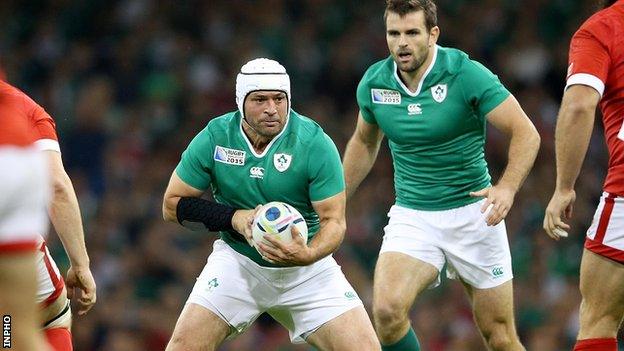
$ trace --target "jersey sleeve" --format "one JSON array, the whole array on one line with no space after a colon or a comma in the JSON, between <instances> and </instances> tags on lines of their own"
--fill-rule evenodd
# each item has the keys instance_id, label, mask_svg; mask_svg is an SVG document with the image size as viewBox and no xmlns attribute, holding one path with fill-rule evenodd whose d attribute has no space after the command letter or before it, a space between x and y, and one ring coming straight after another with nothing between
<instances>
[{"instance_id":1,"label":"jersey sleeve","mask_svg":"<svg viewBox=\"0 0 624 351\"><path fill-rule=\"evenodd\" d=\"M31 99L24 95L24 104L33 125L33 136L35 140L35 146L42 151L53 151L60 152L60 148L57 135L55 122L51 116L39 105Z\"/></svg>"},{"instance_id":2,"label":"jersey sleeve","mask_svg":"<svg viewBox=\"0 0 624 351\"><path fill-rule=\"evenodd\" d=\"M342 192L345 188L344 175L339 153L335 145L329 136L323 133L311 144L308 160L309 182L309 195L311 201L321 201Z\"/></svg>"},{"instance_id":3,"label":"jersey sleeve","mask_svg":"<svg viewBox=\"0 0 624 351\"><path fill-rule=\"evenodd\" d=\"M208 130L204 128L191 142L183 153L180 161L175 170L180 179L189 185L200 190L204 190L209 187L211 180L210 172L213 167L213 160L212 156L214 151L214 147L212 139Z\"/></svg>"},{"instance_id":4,"label":"jersey sleeve","mask_svg":"<svg viewBox=\"0 0 624 351\"><path fill-rule=\"evenodd\" d=\"M483 118L491 111L505 100L511 94L502 84L497 76L484 66L478 62L467 59L462 66L460 73L460 79L465 98L468 102L475 110L479 116Z\"/></svg>"},{"instance_id":5,"label":"jersey sleeve","mask_svg":"<svg viewBox=\"0 0 624 351\"><path fill-rule=\"evenodd\" d=\"M601 97L603 94L611 60L609 54L607 40L604 31L599 30L599 23L582 26L574 35L571 41L569 53L569 64L566 88L578 84L590 86L598 91Z\"/></svg>"},{"instance_id":6,"label":"jersey sleeve","mask_svg":"<svg viewBox=\"0 0 624 351\"><path fill-rule=\"evenodd\" d=\"M356 94L357 100L358 105L361 113L365 121L372 124L377 124L376 120L372 111L372 100L370 88L368 86L366 77L368 77L366 73L358 85Z\"/></svg>"}]
</instances>

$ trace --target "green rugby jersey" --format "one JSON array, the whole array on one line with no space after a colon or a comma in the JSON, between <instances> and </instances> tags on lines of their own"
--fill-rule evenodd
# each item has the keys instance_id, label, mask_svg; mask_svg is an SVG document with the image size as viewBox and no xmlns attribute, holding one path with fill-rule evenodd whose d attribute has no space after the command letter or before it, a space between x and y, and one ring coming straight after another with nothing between
<instances>
[{"instance_id":1,"label":"green rugby jersey","mask_svg":"<svg viewBox=\"0 0 624 351\"><path fill-rule=\"evenodd\" d=\"M291 110L287 123L282 131L269 144L261 154L256 153L242 129L242 120L239 112L232 112L211 120L205 128L193 139L183 154L175 172L186 183L197 189L204 190L210 188L216 201L241 209L253 209L259 204L264 204L271 201L282 201L295 207L305 218L309 230L308 240L312 238L319 228L319 219L310 202L326 199L343 191L345 186L343 171L339 154L334 143L316 122ZM220 237L235 250L263 266L274 266L262 259L258 252L245 241L228 232L220 232Z\"/></svg>"},{"instance_id":2,"label":"green rugby jersey","mask_svg":"<svg viewBox=\"0 0 624 351\"><path fill-rule=\"evenodd\" d=\"M396 64L391 56L374 64L365 73L357 88L357 100L363 118L369 123L378 125L388 138L394 165L394 180L397 205L419 210L442 210L460 207L480 200L469 196L469 192L489 186L491 180L484 156L486 125L485 115L505 100L510 94L495 75L478 62L472 61L463 51L436 46L432 63L424 74L416 92L410 92L399 77Z\"/></svg>"}]
</instances>

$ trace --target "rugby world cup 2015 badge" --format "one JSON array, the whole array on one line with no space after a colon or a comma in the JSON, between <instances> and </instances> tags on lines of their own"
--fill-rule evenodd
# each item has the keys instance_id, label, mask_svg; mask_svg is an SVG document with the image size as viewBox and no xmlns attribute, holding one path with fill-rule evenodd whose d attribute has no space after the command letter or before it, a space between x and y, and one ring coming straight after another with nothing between
<instances>
[{"instance_id":1,"label":"rugby world cup 2015 badge","mask_svg":"<svg viewBox=\"0 0 624 351\"><path fill-rule=\"evenodd\" d=\"M217 145L215 149L214 156L214 160L220 162L233 165L242 166L245 164L245 159L246 153L245 151L227 148Z\"/></svg>"},{"instance_id":2,"label":"rugby world cup 2015 badge","mask_svg":"<svg viewBox=\"0 0 624 351\"><path fill-rule=\"evenodd\" d=\"M372 102L376 104L384 104L397 105L401 104L401 95L398 91L385 89L371 89Z\"/></svg>"},{"instance_id":3,"label":"rugby world cup 2015 badge","mask_svg":"<svg viewBox=\"0 0 624 351\"><path fill-rule=\"evenodd\" d=\"M288 169L290 165L292 160L292 156L287 154L281 153L277 153L279 154L274 154L274 160L273 158L275 168L280 172L284 172Z\"/></svg>"},{"instance_id":4,"label":"rugby world cup 2015 badge","mask_svg":"<svg viewBox=\"0 0 624 351\"><path fill-rule=\"evenodd\" d=\"M433 98L436 102L440 103L444 101L447 95L447 84L439 84L431 88L431 93Z\"/></svg>"}]
</instances>

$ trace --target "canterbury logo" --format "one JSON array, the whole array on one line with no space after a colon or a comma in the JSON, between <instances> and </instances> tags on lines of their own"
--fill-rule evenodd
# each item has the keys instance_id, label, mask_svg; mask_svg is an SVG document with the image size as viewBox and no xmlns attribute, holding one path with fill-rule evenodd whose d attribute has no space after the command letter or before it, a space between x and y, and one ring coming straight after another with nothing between
<instances>
[{"instance_id":1,"label":"canterbury logo","mask_svg":"<svg viewBox=\"0 0 624 351\"><path fill-rule=\"evenodd\" d=\"M501 267L496 267L492 269L492 275L495 277L499 277L503 275L503 268Z\"/></svg>"},{"instance_id":2,"label":"canterbury logo","mask_svg":"<svg viewBox=\"0 0 624 351\"><path fill-rule=\"evenodd\" d=\"M250 177L254 178L258 178L262 179L264 175L265 170L261 167L252 167L250 170Z\"/></svg>"}]
</instances>

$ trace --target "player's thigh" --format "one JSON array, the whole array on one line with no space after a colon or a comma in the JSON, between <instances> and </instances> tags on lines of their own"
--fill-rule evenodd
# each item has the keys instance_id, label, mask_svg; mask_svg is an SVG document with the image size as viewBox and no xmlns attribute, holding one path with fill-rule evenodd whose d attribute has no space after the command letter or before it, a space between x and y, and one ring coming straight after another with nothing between
<instances>
[{"instance_id":1,"label":"player's thigh","mask_svg":"<svg viewBox=\"0 0 624 351\"><path fill-rule=\"evenodd\" d=\"M374 311L378 308L389 309L393 310L398 309L407 310L412 304L417 295L427 287L437 285L440 272L445 262L445 257L437 242L438 230L433 224L436 220L437 213L432 213L414 210L394 205L388 213L389 220L388 224L384 229L383 241L374 274Z\"/></svg>"},{"instance_id":2,"label":"player's thigh","mask_svg":"<svg viewBox=\"0 0 624 351\"><path fill-rule=\"evenodd\" d=\"M14 252L15 253L0 252L0 307L2 311L6 312L27 310L31 311L35 311L35 297L37 285L35 263L35 254L34 250Z\"/></svg>"},{"instance_id":3,"label":"player's thigh","mask_svg":"<svg viewBox=\"0 0 624 351\"><path fill-rule=\"evenodd\" d=\"M12 335L14 338L14 348L28 350L30 346L34 339L40 336L38 333L40 323L38 311L35 300L36 286L35 253L32 250L12 253L0 252L0 310L3 314L11 317L12 329Z\"/></svg>"},{"instance_id":4,"label":"player's thigh","mask_svg":"<svg viewBox=\"0 0 624 351\"><path fill-rule=\"evenodd\" d=\"M624 265L613 261L585 249L582 258L580 274L580 289L583 300L583 308L581 308L581 319L583 319L583 312L587 311L598 317L603 316L617 316L621 319L624 314Z\"/></svg>"},{"instance_id":5,"label":"player's thigh","mask_svg":"<svg viewBox=\"0 0 624 351\"><path fill-rule=\"evenodd\" d=\"M276 295L265 278L261 274L261 267L255 264L248 259L236 252L221 240L216 240L213 246L213 251L209 257L207 263L196 281L187 301L186 305L197 305L213 313L204 315L209 316L217 315L222 322L230 327L227 337L233 337L245 331L265 309L264 302ZM196 313L201 316L200 312Z\"/></svg>"},{"instance_id":6,"label":"player's thigh","mask_svg":"<svg viewBox=\"0 0 624 351\"><path fill-rule=\"evenodd\" d=\"M230 326L213 312L202 306L192 303L185 304L185 306L177 322L171 339L165 350L172 351L214 350L223 342L230 332Z\"/></svg>"},{"instance_id":7,"label":"player's thigh","mask_svg":"<svg viewBox=\"0 0 624 351\"><path fill-rule=\"evenodd\" d=\"M361 305L348 311L326 323L308 337L306 341L320 350L325 351L331 350L336 351L347 351L356 350L361 351L380 350L380 344L377 338L371 322L364 308Z\"/></svg>"},{"instance_id":8,"label":"player's thigh","mask_svg":"<svg viewBox=\"0 0 624 351\"><path fill-rule=\"evenodd\" d=\"M502 325L506 328L514 329L513 284L512 279L502 284L492 288L482 289L475 288L465 283L463 283L470 298L476 323L482 332L492 331L497 327Z\"/></svg>"},{"instance_id":9,"label":"player's thigh","mask_svg":"<svg viewBox=\"0 0 624 351\"><path fill-rule=\"evenodd\" d=\"M329 256L309 266L280 269L278 278L282 281L282 288L275 292L280 296L267 312L288 330L292 343L300 343L307 341L308 337L320 328L335 319L356 308L360 308L363 304L355 291L344 275L333 257ZM363 316L368 319L367 315Z\"/></svg>"},{"instance_id":10,"label":"player's thigh","mask_svg":"<svg viewBox=\"0 0 624 351\"><path fill-rule=\"evenodd\" d=\"M375 268L374 279L374 288L373 299L374 309L387 309L405 311L409 310L418 294L436 281L440 272L434 265L400 252L387 252L380 254Z\"/></svg>"},{"instance_id":11,"label":"player's thigh","mask_svg":"<svg viewBox=\"0 0 624 351\"><path fill-rule=\"evenodd\" d=\"M450 225L443 230L441 245L447 260L447 277L453 279L460 279L475 288L483 290L499 286L513 278L511 254L504 220L494 226L488 226L485 220L487 214L481 213L480 209L485 199L481 201L451 210L454 214L449 221Z\"/></svg>"}]
</instances>

